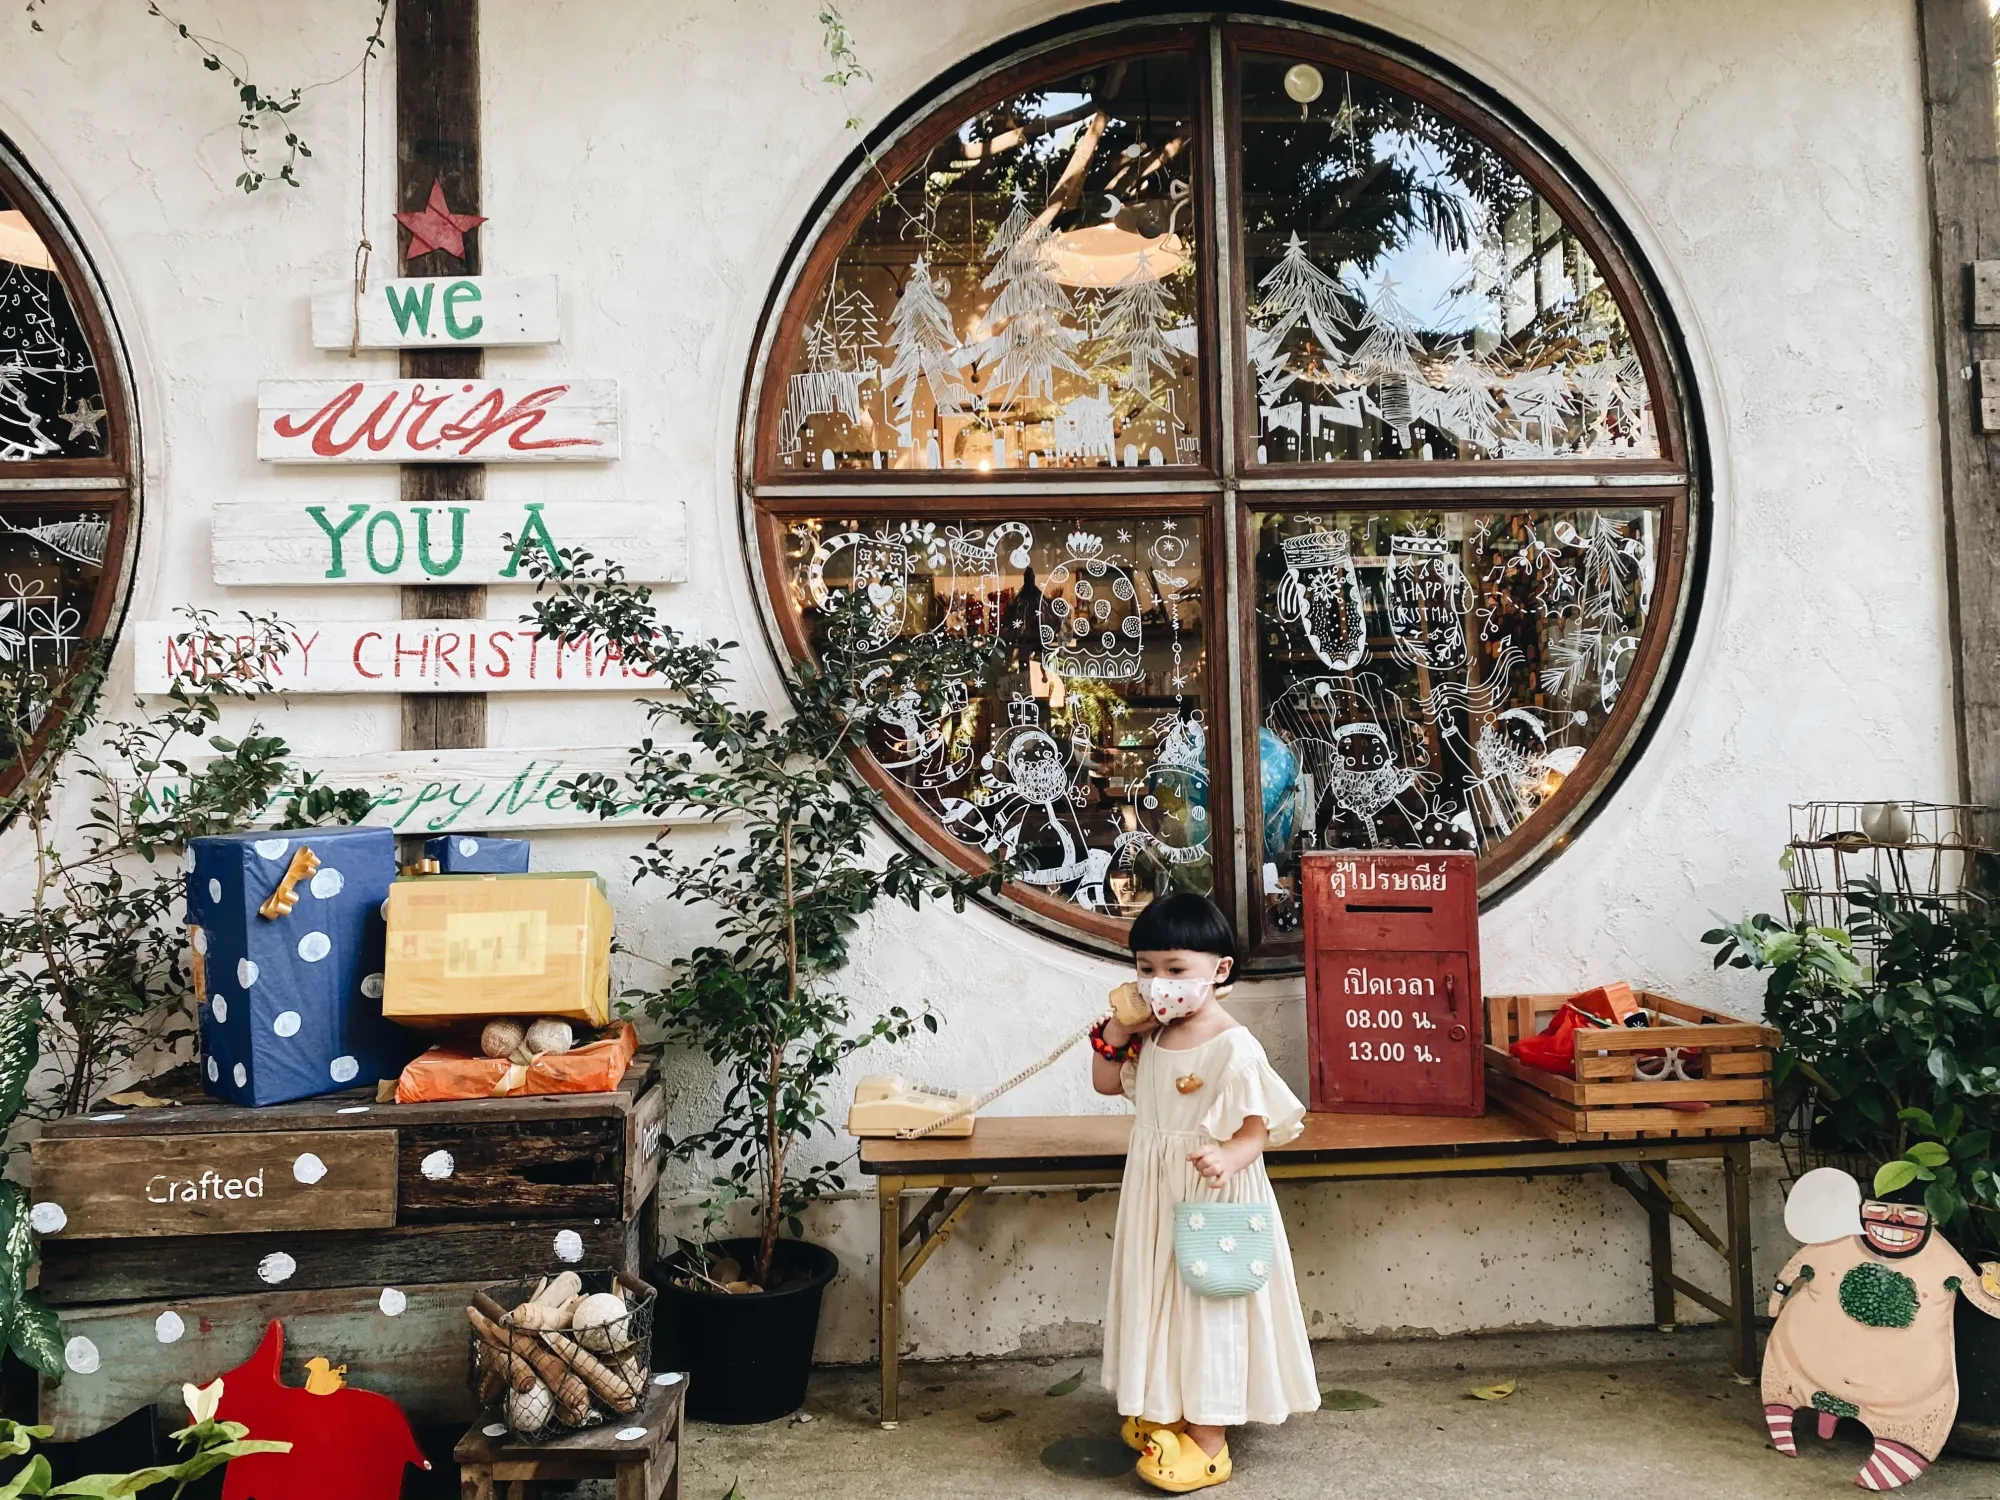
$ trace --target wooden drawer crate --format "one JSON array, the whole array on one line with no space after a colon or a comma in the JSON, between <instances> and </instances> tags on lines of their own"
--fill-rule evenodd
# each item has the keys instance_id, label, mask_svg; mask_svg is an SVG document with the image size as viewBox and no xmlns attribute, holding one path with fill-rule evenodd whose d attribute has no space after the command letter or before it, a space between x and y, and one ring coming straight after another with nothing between
<instances>
[{"instance_id":1,"label":"wooden drawer crate","mask_svg":"<svg viewBox=\"0 0 2000 1500\"><path fill-rule=\"evenodd\" d=\"M60 1441L89 1435L151 1402L176 1402L181 1381L207 1379L248 1357L272 1317L287 1322L288 1381L313 1354L349 1365L352 1383L396 1398L414 1422L458 1422L473 1415L465 1380L465 1306L477 1286L572 1264L644 1273L652 1248L664 1097L657 1080L657 1050L643 1049L614 1093L391 1105L360 1089L256 1110L223 1104L187 1089L180 1107L122 1111L54 1122L34 1144L31 1198L41 1232L40 1290L60 1315L71 1354L63 1381L42 1383L39 1414ZM181 1089L155 1081L150 1091L169 1098Z\"/></svg>"},{"instance_id":2,"label":"wooden drawer crate","mask_svg":"<svg viewBox=\"0 0 2000 1500\"><path fill-rule=\"evenodd\" d=\"M1770 1134L1775 1129L1770 1076L1778 1035L1771 1027L1699 1008L1661 995L1640 993L1639 1004L1688 1025L1578 1030L1573 1035L1577 1075L1572 1078L1527 1066L1508 1053L1511 1042L1541 1031L1566 999L1565 995L1488 996L1486 1001L1488 1092L1505 1109L1564 1143L1592 1140ZM1669 1046L1700 1050L1702 1077L1642 1080L1636 1073L1637 1058Z\"/></svg>"}]
</instances>

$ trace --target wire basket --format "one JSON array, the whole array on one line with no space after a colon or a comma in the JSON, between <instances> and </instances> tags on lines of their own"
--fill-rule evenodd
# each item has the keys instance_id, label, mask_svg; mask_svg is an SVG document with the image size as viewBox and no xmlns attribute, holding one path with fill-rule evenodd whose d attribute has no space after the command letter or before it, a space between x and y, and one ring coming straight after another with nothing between
<instances>
[{"instance_id":1,"label":"wire basket","mask_svg":"<svg viewBox=\"0 0 2000 1500\"><path fill-rule=\"evenodd\" d=\"M1813 925L1850 928L1849 888L1856 882L1875 881L1883 890L1955 910L1971 904L1976 863L1992 850L1979 834L1983 810L1975 805L1894 799L1879 801L1835 801L1794 804L1791 809L1791 837L1787 852L1787 897ZM1856 942L1857 953L1866 961L1870 944L1865 938Z\"/></svg>"},{"instance_id":2,"label":"wire basket","mask_svg":"<svg viewBox=\"0 0 2000 1500\"><path fill-rule=\"evenodd\" d=\"M643 1404L651 1376L652 1332L656 1295L654 1287L621 1271L574 1272L579 1287L571 1298L535 1300L558 1277L506 1282L486 1287L474 1298L468 1378L478 1407L491 1414L519 1439L535 1442L598 1426L629 1414ZM614 1297L623 1303L622 1313L595 1298Z\"/></svg>"}]
</instances>

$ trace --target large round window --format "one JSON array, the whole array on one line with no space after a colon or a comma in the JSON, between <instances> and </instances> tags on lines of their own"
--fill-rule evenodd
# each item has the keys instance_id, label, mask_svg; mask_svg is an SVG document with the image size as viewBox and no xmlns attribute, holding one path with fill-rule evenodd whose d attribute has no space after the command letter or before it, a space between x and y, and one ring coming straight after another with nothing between
<instances>
[{"instance_id":1,"label":"large round window","mask_svg":"<svg viewBox=\"0 0 2000 1500\"><path fill-rule=\"evenodd\" d=\"M1587 188L1494 104L1428 61L1332 31L1217 23L1116 27L1041 46L981 72L878 144L814 229L771 308L745 430L746 489L774 626L791 652L810 652L829 608L853 588L869 589L888 633L988 634L1005 668L963 681L941 715L884 718L864 768L906 828L969 867L1005 850L1026 866L1011 909L1085 941L1118 942L1131 915L1163 889L1205 891L1238 917L1258 968L1298 962L1298 856L1325 847L1476 849L1489 896L1552 854L1605 791L1641 737L1688 613L1700 510L1686 382L1647 281Z\"/></svg>"},{"instance_id":2,"label":"large round window","mask_svg":"<svg viewBox=\"0 0 2000 1500\"><path fill-rule=\"evenodd\" d=\"M132 429L128 393L103 304L51 203L0 139L0 678L16 696L10 713L0 717L0 796L12 789L35 746L10 744L5 723L21 725L36 739L46 739L70 669L113 628L123 586L132 492Z\"/></svg>"}]
</instances>

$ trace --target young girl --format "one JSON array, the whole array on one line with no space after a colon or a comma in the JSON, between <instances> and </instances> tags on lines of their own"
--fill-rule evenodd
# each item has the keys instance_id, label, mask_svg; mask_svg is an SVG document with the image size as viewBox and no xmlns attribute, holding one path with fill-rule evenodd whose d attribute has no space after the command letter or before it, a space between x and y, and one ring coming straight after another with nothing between
<instances>
[{"instance_id":1,"label":"young girl","mask_svg":"<svg viewBox=\"0 0 2000 1500\"><path fill-rule=\"evenodd\" d=\"M1224 1482L1233 1472L1224 1429L1249 1421L1276 1423L1320 1405L1317 1380L1288 1247L1261 1157L1267 1143L1284 1144L1300 1135L1305 1109L1270 1066L1261 1045L1213 997L1233 968L1233 938L1221 911L1200 895L1178 894L1154 900L1135 920L1130 939L1148 1019L1133 1027L1110 1018L1092 1035L1094 1088L1133 1099L1136 1111L1116 1226L1102 1380L1116 1396L1126 1443L1141 1452L1137 1473L1158 1489L1181 1494ZM1275 1247L1262 1289L1240 1296L1207 1296L1190 1289L1174 1255L1175 1205L1190 1201L1269 1205Z\"/></svg>"}]
</instances>

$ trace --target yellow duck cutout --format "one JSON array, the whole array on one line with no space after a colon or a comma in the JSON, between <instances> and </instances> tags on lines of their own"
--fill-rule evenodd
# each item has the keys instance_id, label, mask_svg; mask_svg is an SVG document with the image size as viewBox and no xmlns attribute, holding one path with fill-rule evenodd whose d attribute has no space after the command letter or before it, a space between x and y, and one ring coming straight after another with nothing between
<instances>
[{"instance_id":1,"label":"yellow duck cutout","mask_svg":"<svg viewBox=\"0 0 2000 1500\"><path fill-rule=\"evenodd\" d=\"M328 1395L343 1389L345 1385L344 1376L348 1368L345 1364L334 1368L324 1357L313 1357L306 1362L306 1392L316 1395Z\"/></svg>"}]
</instances>

